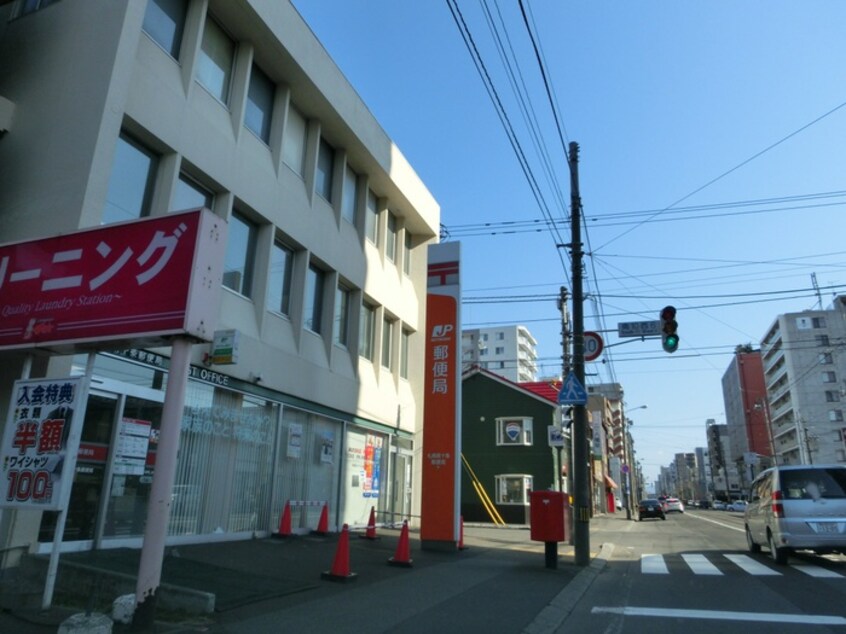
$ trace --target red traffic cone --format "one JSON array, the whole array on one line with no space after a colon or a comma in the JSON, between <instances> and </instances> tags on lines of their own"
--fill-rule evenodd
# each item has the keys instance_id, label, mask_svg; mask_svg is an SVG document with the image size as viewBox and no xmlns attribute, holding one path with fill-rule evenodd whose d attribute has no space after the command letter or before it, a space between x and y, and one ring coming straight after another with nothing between
<instances>
[{"instance_id":1,"label":"red traffic cone","mask_svg":"<svg viewBox=\"0 0 846 634\"><path fill-rule=\"evenodd\" d=\"M460 525L459 536L458 549L463 550L467 548L464 543L464 527L463 516L460 516Z\"/></svg>"},{"instance_id":2,"label":"red traffic cone","mask_svg":"<svg viewBox=\"0 0 846 634\"><path fill-rule=\"evenodd\" d=\"M349 534L348 525L344 523L340 536L333 563L331 569L321 573L321 578L332 581L350 581L357 579L357 574L350 571L349 554Z\"/></svg>"},{"instance_id":3,"label":"red traffic cone","mask_svg":"<svg viewBox=\"0 0 846 634\"><path fill-rule=\"evenodd\" d=\"M391 565L406 567L412 567L412 560L410 556L409 531L407 521L408 520L404 520L402 529L394 557L388 559L388 563Z\"/></svg>"},{"instance_id":4,"label":"red traffic cone","mask_svg":"<svg viewBox=\"0 0 846 634\"><path fill-rule=\"evenodd\" d=\"M292 535L291 514L290 505L289 501L286 501L280 520L277 536L280 537L289 537Z\"/></svg>"},{"instance_id":5,"label":"red traffic cone","mask_svg":"<svg viewBox=\"0 0 846 634\"><path fill-rule=\"evenodd\" d=\"M328 503L323 505L320 517L317 528L311 532L313 534L325 536L329 533L328 526Z\"/></svg>"},{"instance_id":6,"label":"red traffic cone","mask_svg":"<svg viewBox=\"0 0 846 634\"><path fill-rule=\"evenodd\" d=\"M366 531L364 535L360 535L359 537L368 539L373 540L379 539L376 533L376 524L375 507L371 507L371 511Z\"/></svg>"}]
</instances>

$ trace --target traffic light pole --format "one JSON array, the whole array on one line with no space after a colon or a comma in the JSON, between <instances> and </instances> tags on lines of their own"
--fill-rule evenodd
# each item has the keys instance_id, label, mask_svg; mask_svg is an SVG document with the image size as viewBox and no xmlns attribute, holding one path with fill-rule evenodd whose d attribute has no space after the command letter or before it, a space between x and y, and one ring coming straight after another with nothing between
<instances>
[{"instance_id":1,"label":"traffic light pole","mask_svg":"<svg viewBox=\"0 0 846 634\"><path fill-rule=\"evenodd\" d=\"M585 566L590 565L590 523L591 507L587 413L585 404L578 404L574 406L573 435L573 467L575 512L574 521L574 548L576 565ZM583 256L581 238L581 207L578 174L578 157L579 147L577 143L570 142L568 159L571 185L571 235L573 314L573 343L572 370L580 385L585 386L583 287L582 260Z\"/></svg>"}]
</instances>

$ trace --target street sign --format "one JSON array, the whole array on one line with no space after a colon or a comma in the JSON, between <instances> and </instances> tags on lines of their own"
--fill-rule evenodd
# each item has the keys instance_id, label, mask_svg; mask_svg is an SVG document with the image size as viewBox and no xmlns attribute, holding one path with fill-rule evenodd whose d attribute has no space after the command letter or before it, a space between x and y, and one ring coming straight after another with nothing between
<instances>
[{"instance_id":1,"label":"street sign","mask_svg":"<svg viewBox=\"0 0 846 634\"><path fill-rule=\"evenodd\" d=\"M587 403L587 392L572 371L565 380L559 392L557 401L559 405L583 405Z\"/></svg>"},{"instance_id":2,"label":"street sign","mask_svg":"<svg viewBox=\"0 0 846 634\"><path fill-rule=\"evenodd\" d=\"M623 337L634 337L657 336L661 335L661 330L662 322L659 320L651 320L653 321L629 322L618 322L618 336Z\"/></svg>"},{"instance_id":3,"label":"street sign","mask_svg":"<svg viewBox=\"0 0 846 634\"><path fill-rule=\"evenodd\" d=\"M598 358L601 354L603 350L604 344L603 340L600 334L592 331L586 331L583 333L584 339L584 361L592 361Z\"/></svg>"},{"instance_id":4,"label":"street sign","mask_svg":"<svg viewBox=\"0 0 846 634\"><path fill-rule=\"evenodd\" d=\"M565 438L562 430L559 426L555 425L549 425L548 428L548 445L551 447L563 447L565 444Z\"/></svg>"}]
</instances>

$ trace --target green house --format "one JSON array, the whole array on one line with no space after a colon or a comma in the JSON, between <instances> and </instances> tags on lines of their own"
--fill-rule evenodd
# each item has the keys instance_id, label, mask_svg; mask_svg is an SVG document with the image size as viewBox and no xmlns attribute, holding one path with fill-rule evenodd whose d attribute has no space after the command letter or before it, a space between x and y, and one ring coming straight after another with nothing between
<instances>
[{"instance_id":1,"label":"green house","mask_svg":"<svg viewBox=\"0 0 846 634\"><path fill-rule=\"evenodd\" d=\"M550 446L550 426L560 429L556 387L548 384L517 384L483 369L475 368L464 374L462 381L462 442L463 468L461 487L461 510L465 522L495 522L496 513L506 524L529 524L529 493L533 490L566 490L566 469L558 465L569 465L569 436L557 440L558 434L553 434L553 442L564 446Z\"/></svg>"}]
</instances>

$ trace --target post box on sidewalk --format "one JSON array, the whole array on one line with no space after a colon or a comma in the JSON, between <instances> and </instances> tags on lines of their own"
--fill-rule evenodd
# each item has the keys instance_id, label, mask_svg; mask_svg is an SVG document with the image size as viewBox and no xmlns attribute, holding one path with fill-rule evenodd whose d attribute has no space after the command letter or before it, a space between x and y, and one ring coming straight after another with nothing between
<instances>
[{"instance_id":1,"label":"post box on sidewalk","mask_svg":"<svg viewBox=\"0 0 846 634\"><path fill-rule=\"evenodd\" d=\"M532 541L559 542L567 540L565 515L566 511L566 496L563 492L551 491L531 491L530 496L530 532Z\"/></svg>"},{"instance_id":2,"label":"post box on sidewalk","mask_svg":"<svg viewBox=\"0 0 846 634\"><path fill-rule=\"evenodd\" d=\"M568 505L565 493L554 491L531 491L530 496L530 540L546 542L546 568L557 568L557 542L567 541L566 529L567 525L566 515Z\"/></svg>"}]
</instances>

